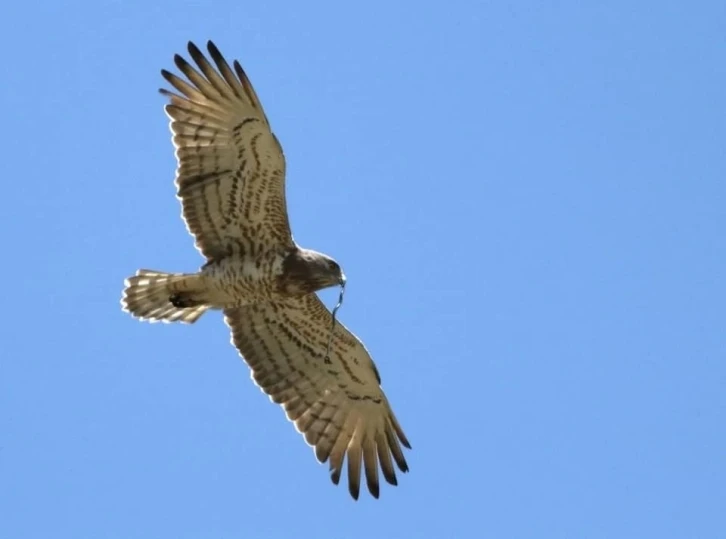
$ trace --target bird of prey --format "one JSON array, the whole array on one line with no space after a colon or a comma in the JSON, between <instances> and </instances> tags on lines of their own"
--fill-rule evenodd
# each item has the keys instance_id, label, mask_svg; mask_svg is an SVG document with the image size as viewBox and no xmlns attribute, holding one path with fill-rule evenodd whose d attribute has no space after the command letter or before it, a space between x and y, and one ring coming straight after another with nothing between
<instances>
[{"instance_id":1,"label":"bird of prey","mask_svg":"<svg viewBox=\"0 0 726 539\"><path fill-rule=\"evenodd\" d=\"M285 161L281 145L272 132L263 108L245 72L236 60L231 68L211 40L207 46L213 65L191 41L187 48L196 68L178 54L173 61L187 80L162 69L162 76L177 91L159 90L168 100L166 107L177 161L176 186L184 220L206 262L196 274L140 270L125 281L122 308L140 320L194 323L209 309L221 309L232 334L231 341L250 368L253 380L274 402L280 404L322 463L329 461L332 482L337 485L346 459L349 491L355 500L359 496L362 466L371 496L379 497L379 468L388 484L397 485L394 463L403 473L409 470L401 446L411 447L380 385L380 375L363 343L334 318L315 293L320 289L345 284L345 276L338 263L324 254L299 247L292 238L285 197Z\"/></svg>"}]
</instances>

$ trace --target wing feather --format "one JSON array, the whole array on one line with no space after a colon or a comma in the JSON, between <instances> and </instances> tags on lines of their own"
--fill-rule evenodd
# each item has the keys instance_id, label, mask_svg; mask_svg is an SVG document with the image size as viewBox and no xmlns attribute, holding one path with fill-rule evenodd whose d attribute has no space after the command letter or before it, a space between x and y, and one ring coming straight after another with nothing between
<instances>
[{"instance_id":1,"label":"wing feather","mask_svg":"<svg viewBox=\"0 0 726 539\"><path fill-rule=\"evenodd\" d=\"M213 65L197 46L189 42L188 52L196 67L179 55L174 56L175 65L186 79L162 69L162 76L179 94L163 89L159 91L170 100L165 110L168 117L178 166L176 175L177 195L181 201L183 217L198 249L209 259L217 259L242 250L257 252L276 246L293 246L285 199L285 161L281 146L271 130L266 116L249 80L236 61L234 72L211 40L207 46Z\"/></svg>"},{"instance_id":2,"label":"wing feather","mask_svg":"<svg viewBox=\"0 0 726 539\"><path fill-rule=\"evenodd\" d=\"M330 456L335 444L339 437L341 429L341 425L344 421L348 410L344 406L339 406L321 434L315 446L315 454L319 462L326 462ZM332 459L331 461L331 470L332 468Z\"/></svg>"},{"instance_id":3,"label":"wing feather","mask_svg":"<svg viewBox=\"0 0 726 539\"><path fill-rule=\"evenodd\" d=\"M349 491L352 497L357 500L359 496L360 487L362 444L364 436L364 432L360 424L359 419L353 432L353 436L348 444L347 453L348 475L349 485Z\"/></svg>"},{"instance_id":4,"label":"wing feather","mask_svg":"<svg viewBox=\"0 0 726 539\"><path fill-rule=\"evenodd\" d=\"M188 48L191 56L206 78L211 84L217 92L228 99L233 99L238 97L230 86L219 74L206 58L196 45L190 43ZM190 70L184 70L185 74Z\"/></svg>"},{"instance_id":5,"label":"wing feather","mask_svg":"<svg viewBox=\"0 0 726 539\"><path fill-rule=\"evenodd\" d=\"M209 42L208 47L209 52L217 67L217 68L222 75L226 83L233 92L235 96L241 98L245 96L245 91L240 79L236 76L223 56L216 46L211 42ZM256 107L259 103L254 100L250 100ZM245 75L243 79L247 79Z\"/></svg>"},{"instance_id":6,"label":"wing feather","mask_svg":"<svg viewBox=\"0 0 726 539\"><path fill-rule=\"evenodd\" d=\"M366 477L366 481L369 491L373 497L378 498L379 494L378 463L374 436L366 434L362 443L364 467Z\"/></svg>"},{"instance_id":7,"label":"wing feather","mask_svg":"<svg viewBox=\"0 0 726 539\"><path fill-rule=\"evenodd\" d=\"M400 445L411 448L381 388L378 373L366 349L357 337L340 324L336 325L329 359L324 358L332 319L330 313L314 293L300 298L272 304L257 304L225 310L225 319L232 332L232 341L250 367L252 378L273 401L282 405L288 418L314 449L316 457L320 462L329 462L332 482L338 484L346 460L349 492L355 498L359 497L361 476L363 471L369 492L376 498L379 494L379 466L385 481L397 485L394 461L401 472L409 470Z\"/></svg>"},{"instance_id":8,"label":"wing feather","mask_svg":"<svg viewBox=\"0 0 726 539\"><path fill-rule=\"evenodd\" d=\"M381 469L387 482L393 485L397 485L397 480L386 438L384 434L380 431L376 433L376 448Z\"/></svg>"}]
</instances>

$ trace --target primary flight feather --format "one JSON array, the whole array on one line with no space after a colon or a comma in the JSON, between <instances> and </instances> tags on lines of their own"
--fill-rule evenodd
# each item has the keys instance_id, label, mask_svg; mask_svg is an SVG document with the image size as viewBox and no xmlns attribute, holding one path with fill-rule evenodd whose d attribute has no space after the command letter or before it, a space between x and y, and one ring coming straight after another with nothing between
<instances>
[{"instance_id":1,"label":"primary flight feather","mask_svg":"<svg viewBox=\"0 0 726 539\"><path fill-rule=\"evenodd\" d=\"M362 342L333 317L316 295L317 290L346 283L341 267L329 256L299 247L292 238L285 201L285 158L253 87L237 61L231 68L211 40L207 46L213 65L191 41L187 48L196 68L177 54L173 61L187 80L162 69L162 75L176 91L160 90L170 100L165 109L169 117L177 161L176 185L185 223L197 247L207 260L198 273L186 274L141 270L126 280L122 308L141 320L193 323L209 309L221 309L232 334L232 342L251 369L252 378L261 389L284 408L287 416L314 449L318 461L329 462L332 481L338 484L346 460L349 492L357 500L363 471L370 494L379 496L379 469L388 483L397 484L394 463L403 472L409 471L401 446L411 448L380 386L379 373Z\"/></svg>"}]
</instances>

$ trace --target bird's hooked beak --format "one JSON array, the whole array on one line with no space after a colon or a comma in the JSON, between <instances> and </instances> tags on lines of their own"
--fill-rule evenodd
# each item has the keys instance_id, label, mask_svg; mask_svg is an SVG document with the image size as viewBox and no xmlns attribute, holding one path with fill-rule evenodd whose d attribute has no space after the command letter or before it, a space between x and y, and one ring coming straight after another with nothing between
<instances>
[{"instance_id":1,"label":"bird's hooked beak","mask_svg":"<svg viewBox=\"0 0 726 539\"><path fill-rule=\"evenodd\" d=\"M339 280L339 285L344 288L346 284L347 280L347 279L344 273L341 270L341 272Z\"/></svg>"}]
</instances>

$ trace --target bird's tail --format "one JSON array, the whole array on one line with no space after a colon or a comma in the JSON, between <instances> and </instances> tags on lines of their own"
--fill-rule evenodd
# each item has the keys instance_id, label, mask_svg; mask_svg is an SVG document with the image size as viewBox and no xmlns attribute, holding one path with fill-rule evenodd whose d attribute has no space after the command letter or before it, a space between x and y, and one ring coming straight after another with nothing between
<instances>
[{"instance_id":1,"label":"bird's tail","mask_svg":"<svg viewBox=\"0 0 726 539\"><path fill-rule=\"evenodd\" d=\"M121 302L123 310L140 319L151 321L195 323L210 306L192 300L193 292L201 285L201 276L197 274L173 274L141 269L135 275L126 279L123 295Z\"/></svg>"}]
</instances>

